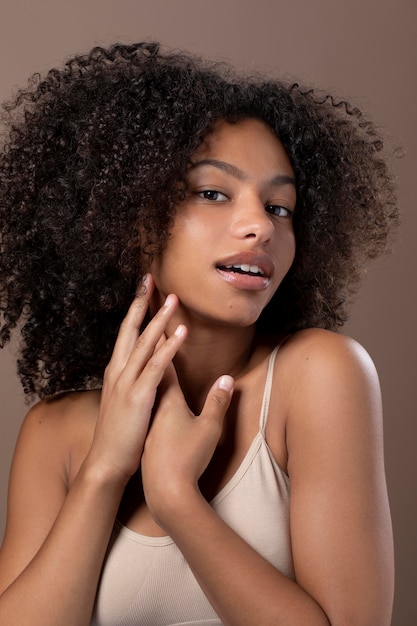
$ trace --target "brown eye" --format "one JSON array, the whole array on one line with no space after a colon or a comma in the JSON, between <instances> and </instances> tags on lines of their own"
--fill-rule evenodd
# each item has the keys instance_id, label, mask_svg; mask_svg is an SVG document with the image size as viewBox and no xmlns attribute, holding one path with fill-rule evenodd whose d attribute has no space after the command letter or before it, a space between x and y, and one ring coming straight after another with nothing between
<instances>
[{"instance_id":1,"label":"brown eye","mask_svg":"<svg viewBox=\"0 0 417 626\"><path fill-rule=\"evenodd\" d=\"M293 214L293 212L289 209L283 206L270 204L265 207L267 212L268 212L278 217L284 217L291 218Z\"/></svg>"},{"instance_id":2,"label":"brown eye","mask_svg":"<svg viewBox=\"0 0 417 626\"><path fill-rule=\"evenodd\" d=\"M222 193L216 190L212 190L208 189L200 192L198 192L198 195L204 199L216 202L221 202L227 200L227 197Z\"/></svg>"}]
</instances>

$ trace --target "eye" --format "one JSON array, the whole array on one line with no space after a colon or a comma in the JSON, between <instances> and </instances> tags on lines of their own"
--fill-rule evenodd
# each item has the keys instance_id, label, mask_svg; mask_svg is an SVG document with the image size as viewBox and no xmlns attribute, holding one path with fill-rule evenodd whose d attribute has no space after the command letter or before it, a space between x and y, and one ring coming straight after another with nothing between
<instances>
[{"instance_id":1,"label":"eye","mask_svg":"<svg viewBox=\"0 0 417 626\"><path fill-rule=\"evenodd\" d=\"M283 206L279 205L276 205L270 204L265 207L266 211L277 217L279 217L292 218L293 212L293 211Z\"/></svg>"},{"instance_id":2,"label":"eye","mask_svg":"<svg viewBox=\"0 0 417 626\"><path fill-rule=\"evenodd\" d=\"M222 202L227 200L228 199L226 195L216 190L206 189L208 190L204 190L197 193L198 196L204 199L216 202Z\"/></svg>"}]
</instances>

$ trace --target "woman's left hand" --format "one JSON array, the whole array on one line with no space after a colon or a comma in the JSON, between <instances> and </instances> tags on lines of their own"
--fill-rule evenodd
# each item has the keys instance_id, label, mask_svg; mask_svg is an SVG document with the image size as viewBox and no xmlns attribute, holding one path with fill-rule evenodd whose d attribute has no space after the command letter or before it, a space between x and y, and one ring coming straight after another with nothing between
<instances>
[{"instance_id":1,"label":"woman's left hand","mask_svg":"<svg viewBox=\"0 0 417 626\"><path fill-rule=\"evenodd\" d=\"M146 439L142 459L142 480L147 505L154 519L159 525L168 530L170 515L174 514L175 506L183 499L188 491L198 491L198 481L210 462L222 433L224 416L229 406L233 391L233 380L229 375L218 378L209 391L201 413L198 417L192 413L186 402L178 381L174 366L170 365L158 390L159 396L152 425Z\"/></svg>"}]
</instances>

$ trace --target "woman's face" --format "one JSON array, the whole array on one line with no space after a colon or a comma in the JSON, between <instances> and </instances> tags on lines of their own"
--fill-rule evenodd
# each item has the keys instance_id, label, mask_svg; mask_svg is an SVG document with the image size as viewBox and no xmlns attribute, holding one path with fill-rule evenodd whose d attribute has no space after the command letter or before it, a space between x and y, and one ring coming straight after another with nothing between
<instances>
[{"instance_id":1,"label":"woman's face","mask_svg":"<svg viewBox=\"0 0 417 626\"><path fill-rule=\"evenodd\" d=\"M180 299L181 309L187 317L215 323L245 326L253 324L271 298L292 264L295 252L295 242L292 221L296 200L294 173L287 155L281 143L270 128L262 122L254 119L246 119L234 124L220 121L194 156L188 175L188 197L179 207L169 239L162 255L153 262L151 269L161 302L168 293L175 293Z\"/></svg>"}]
</instances>

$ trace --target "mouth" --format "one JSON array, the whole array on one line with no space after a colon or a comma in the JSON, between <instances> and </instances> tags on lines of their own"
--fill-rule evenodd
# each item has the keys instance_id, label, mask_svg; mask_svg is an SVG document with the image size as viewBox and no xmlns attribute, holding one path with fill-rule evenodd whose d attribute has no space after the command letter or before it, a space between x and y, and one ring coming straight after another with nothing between
<instances>
[{"instance_id":1,"label":"mouth","mask_svg":"<svg viewBox=\"0 0 417 626\"><path fill-rule=\"evenodd\" d=\"M217 266L220 270L228 272L235 272L241 274L245 274L251 276L259 276L263 277L265 273L260 267L256 265L242 264L234 264L232 265L219 265Z\"/></svg>"},{"instance_id":2,"label":"mouth","mask_svg":"<svg viewBox=\"0 0 417 626\"><path fill-rule=\"evenodd\" d=\"M269 286L273 270L273 263L267 255L257 255L253 253L245 252L237 254L223 260L216 264L216 269L220 276L230 284L240 289L249 290L262 290Z\"/></svg>"}]
</instances>

